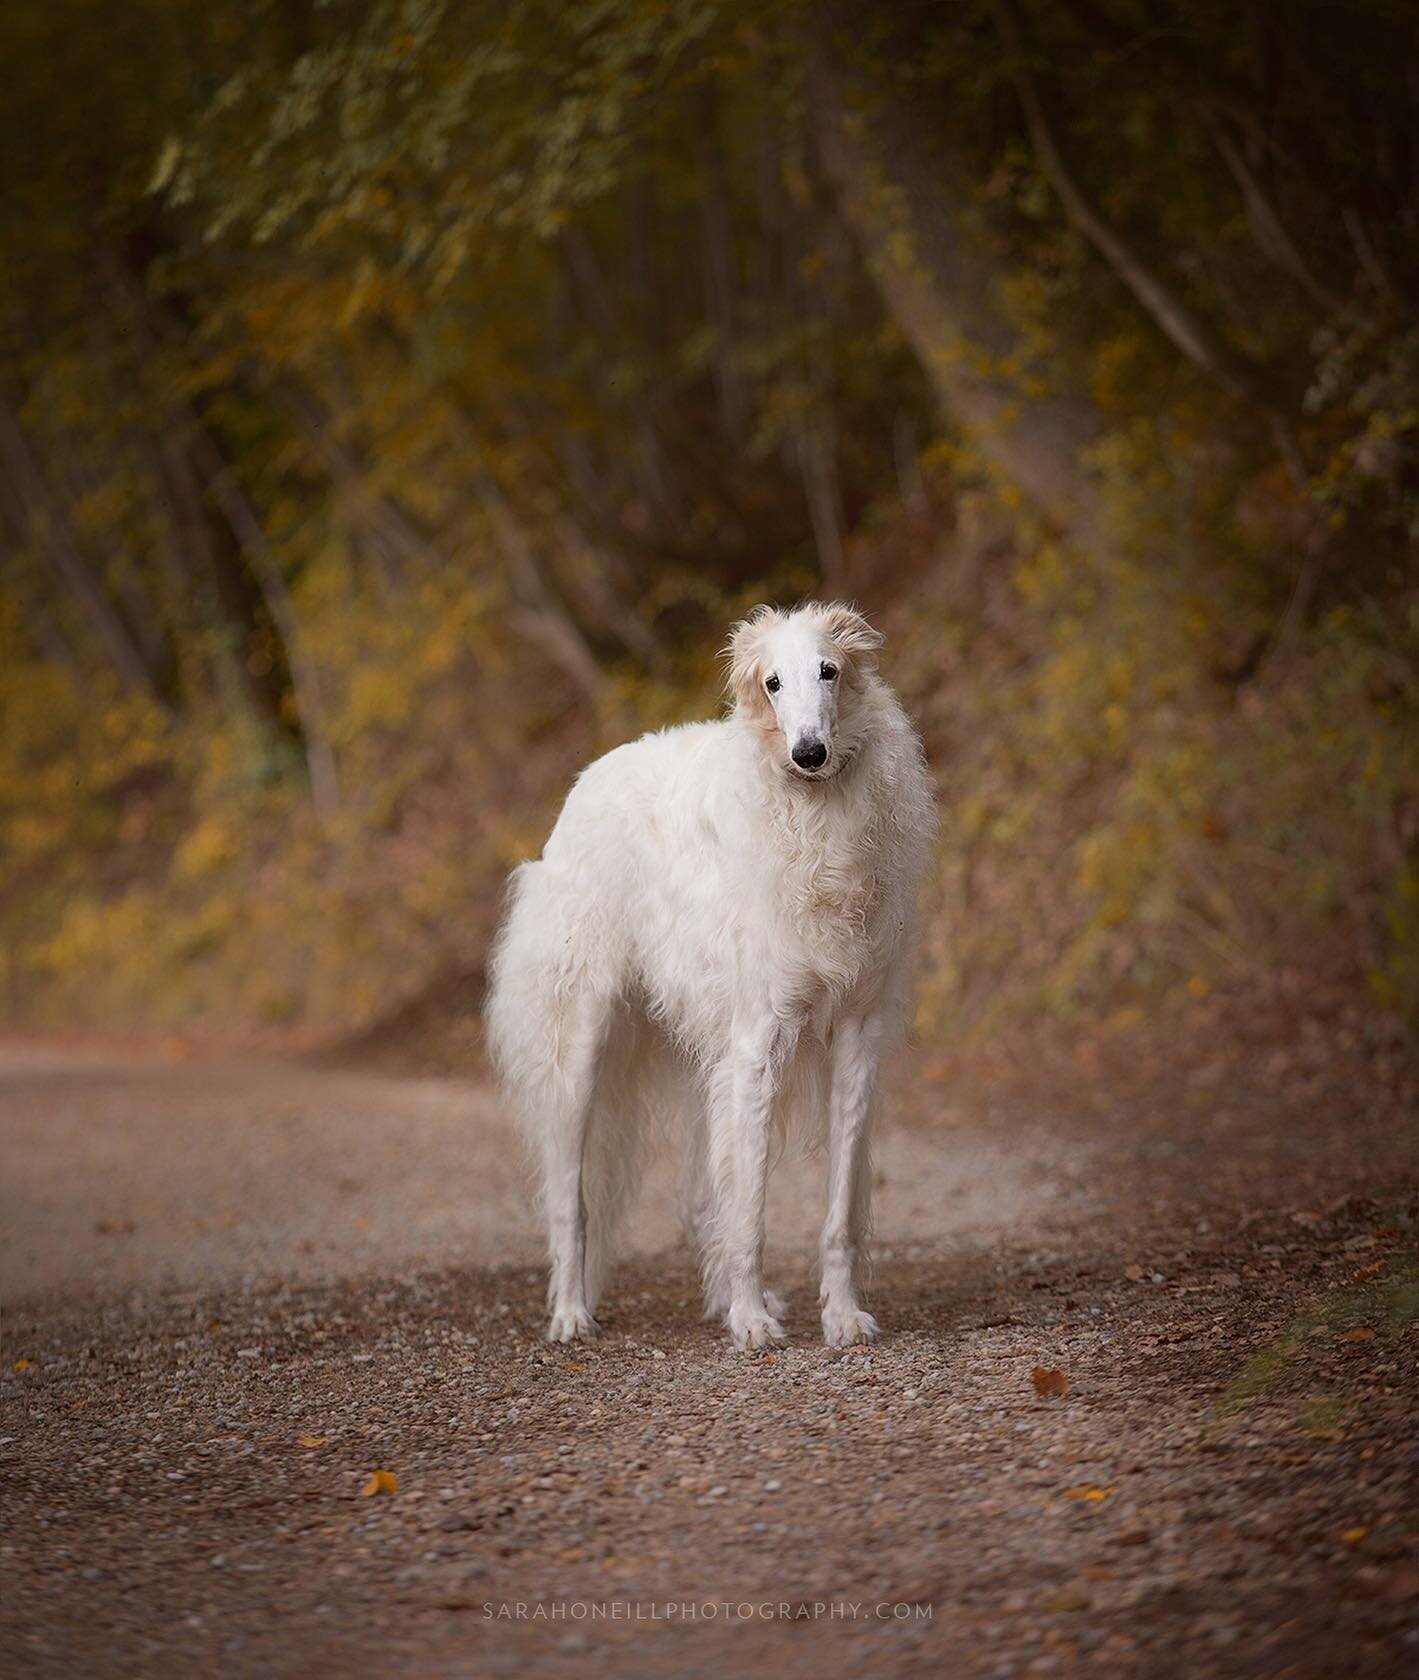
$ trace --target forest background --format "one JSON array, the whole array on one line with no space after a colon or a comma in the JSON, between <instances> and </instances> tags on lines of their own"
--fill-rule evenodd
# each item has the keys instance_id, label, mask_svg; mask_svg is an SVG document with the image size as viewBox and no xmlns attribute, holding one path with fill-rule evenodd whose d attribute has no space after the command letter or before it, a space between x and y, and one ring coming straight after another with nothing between
<instances>
[{"instance_id":1,"label":"forest background","mask_svg":"<svg viewBox=\"0 0 1419 1680\"><path fill-rule=\"evenodd\" d=\"M887 670L925 732L944 817L931 883L918 1032L955 1047L1088 1020L1108 1030L1320 990L1366 1021L1413 1024L1419 957L1419 12L1398 0L967 0L861 6L697 0L443 5L438 0L13 3L6 7L0 177L0 1012L17 1025L318 1041L364 1031L427 1001L469 1015L504 872L538 845L576 767L643 728L713 711L724 627L756 600L851 596L888 631Z\"/></svg>"}]
</instances>

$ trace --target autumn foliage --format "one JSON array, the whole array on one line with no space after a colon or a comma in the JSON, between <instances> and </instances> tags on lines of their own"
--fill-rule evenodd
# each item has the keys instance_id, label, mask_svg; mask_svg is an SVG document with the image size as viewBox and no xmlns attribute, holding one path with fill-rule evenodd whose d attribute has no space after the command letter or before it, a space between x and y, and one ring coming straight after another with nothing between
<instances>
[{"instance_id":1,"label":"autumn foliage","mask_svg":"<svg viewBox=\"0 0 1419 1680\"><path fill-rule=\"evenodd\" d=\"M1402 6L969 0L951 7L580 3L450 7L431 0L246 6L18 0L8 8L0 215L0 981L6 1013L27 1022L323 1032L359 1027L448 976L476 973L502 871L535 841L576 765L626 734L716 705L714 653L727 619L759 598L854 594L889 630L892 672L926 730L946 816L932 896L920 1030L957 1037L1020 1016L1121 1013L1314 972L1400 1014L1419 996L1419 295L1416 16Z\"/></svg>"}]
</instances>

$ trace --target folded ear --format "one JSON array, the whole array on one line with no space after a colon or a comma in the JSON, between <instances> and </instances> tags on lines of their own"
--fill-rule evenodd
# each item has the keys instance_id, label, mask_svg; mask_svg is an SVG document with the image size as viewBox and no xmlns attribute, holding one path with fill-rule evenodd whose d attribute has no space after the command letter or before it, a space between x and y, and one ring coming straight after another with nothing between
<instances>
[{"instance_id":1,"label":"folded ear","mask_svg":"<svg viewBox=\"0 0 1419 1680\"><path fill-rule=\"evenodd\" d=\"M870 668L873 654L883 644L885 637L856 609L844 602L828 603L821 609L825 631L828 637L844 656L855 661L861 666Z\"/></svg>"},{"instance_id":2,"label":"folded ear","mask_svg":"<svg viewBox=\"0 0 1419 1680\"><path fill-rule=\"evenodd\" d=\"M767 604L760 604L752 609L745 618L733 626L723 654L726 666L725 687L731 698L740 705L752 705L764 698L761 685L763 644L768 630L780 615L775 608Z\"/></svg>"}]
</instances>

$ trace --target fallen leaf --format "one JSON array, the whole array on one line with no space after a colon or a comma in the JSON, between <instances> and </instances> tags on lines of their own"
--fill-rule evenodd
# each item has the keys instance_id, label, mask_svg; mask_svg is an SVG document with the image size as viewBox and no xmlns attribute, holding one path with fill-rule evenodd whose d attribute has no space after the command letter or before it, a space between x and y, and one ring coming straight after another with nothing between
<instances>
[{"instance_id":1,"label":"fallen leaf","mask_svg":"<svg viewBox=\"0 0 1419 1680\"><path fill-rule=\"evenodd\" d=\"M1077 1612L1089 1609L1091 1600L1081 1595L1065 1593L1043 1600L1042 1607L1045 1611L1061 1613Z\"/></svg>"},{"instance_id":2,"label":"fallen leaf","mask_svg":"<svg viewBox=\"0 0 1419 1680\"><path fill-rule=\"evenodd\" d=\"M1107 1499L1114 1489L1113 1484L1105 1487L1084 1484L1063 1490L1063 1497L1070 1500L1097 1503Z\"/></svg>"},{"instance_id":3,"label":"fallen leaf","mask_svg":"<svg viewBox=\"0 0 1419 1680\"><path fill-rule=\"evenodd\" d=\"M1144 1276L1144 1270L1142 1266L1137 1264L1132 1264L1127 1267L1124 1274L1127 1279L1131 1281L1141 1281Z\"/></svg>"},{"instance_id":4,"label":"fallen leaf","mask_svg":"<svg viewBox=\"0 0 1419 1680\"><path fill-rule=\"evenodd\" d=\"M1348 1546L1356 1546L1367 1537L1370 1531L1368 1526L1361 1525L1345 1530L1341 1536L1342 1542Z\"/></svg>"},{"instance_id":5,"label":"fallen leaf","mask_svg":"<svg viewBox=\"0 0 1419 1680\"><path fill-rule=\"evenodd\" d=\"M1363 1282L1375 1277L1387 1267L1388 1263L1387 1257L1361 1268L1354 1273L1350 1279L1352 1283Z\"/></svg>"},{"instance_id":6,"label":"fallen leaf","mask_svg":"<svg viewBox=\"0 0 1419 1680\"><path fill-rule=\"evenodd\" d=\"M1045 1368L1037 1365L1031 1370L1031 1381L1038 1396L1064 1398L1069 1392L1069 1379L1062 1370Z\"/></svg>"},{"instance_id":7,"label":"fallen leaf","mask_svg":"<svg viewBox=\"0 0 1419 1680\"><path fill-rule=\"evenodd\" d=\"M368 1480L361 1489L361 1497L371 1497L382 1492L392 1494L398 1492L398 1480L394 1474L383 1470L377 1470L371 1474Z\"/></svg>"},{"instance_id":8,"label":"fallen leaf","mask_svg":"<svg viewBox=\"0 0 1419 1680\"><path fill-rule=\"evenodd\" d=\"M1343 1335L1340 1339L1342 1343L1362 1343L1374 1340L1375 1336L1375 1330L1367 1328L1357 1328Z\"/></svg>"},{"instance_id":9,"label":"fallen leaf","mask_svg":"<svg viewBox=\"0 0 1419 1680\"><path fill-rule=\"evenodd\" d=\"M298 1439L298 1445L303 1448L311 1449L321 1447L329 1443L330 1437L310 1434L303 1434Z\"/></svg>"},{"instance_id":10,"label":"fallen leaf","mask_svg":"<svg viewBox=\"0 0 1419 1680\"><path fill-rule=\"evenodd\" d=\"M1149 1543L1151 1538L1149 1531L1138 1529L1124 1532L1117 1536L1114 1543L1121 1546L1141 1546Z\"/></svg>"},{"instance_id":11,"label":"fallen leaf","mask_svg":"<svg viewBox=\"0 0 1419 1680\"><path fill-rule=\"evenodd\" d=\"M135 1231L136 1227L133 1221L128 1219L101 1219L95 1223L94 1229L97 1234L114 1235L124 1235L131 1234Z\"/></svg>"},{"instance_id":12,"label":"fallen leaf","mask_svg":"<svg viewBox=\"0 0 1419 1680\"><path fill-rule=\"evenodd\" d=\"M17 1371L24 1371L33 1368L33 1361L27 1358L18 1358L13 1363L13 1369Z\"/></svg>"}]
</instances>

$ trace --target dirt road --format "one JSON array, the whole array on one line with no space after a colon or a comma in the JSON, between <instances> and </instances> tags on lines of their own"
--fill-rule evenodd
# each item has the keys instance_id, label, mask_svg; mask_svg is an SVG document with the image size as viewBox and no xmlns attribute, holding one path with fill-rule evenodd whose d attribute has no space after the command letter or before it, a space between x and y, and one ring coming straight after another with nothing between
<instances>
[{"instance_id":1,"label":"dirt road","mask_svg":"<svg viewBox=\"0 0 1419 1680\"><path fill-rule=\"evenodd\" d=\"M762 1674L1400 1675L1419 1663L1414 1217L1417 1139L1394 1105L1303 1082L1299 1094L1226 1064L1134 1088L963 1098L918 1064L904 1070L879 1157L876 1309L888 1334L874 1349L830 1352L817 1340L809 1264L820 1167L790 1161L774 1181L772 1278L792 1296L791 1343L775 1355L736 1356L699 1316L660 1172L593 1347L549 1350L540 1340L541 1284L514 1139L484 1086L282 1065L179 1063L11 1046L0 1053L0 1150L4 1160L0 1663L12 1674L353 1676ZM1036 1393L1035 1367L1067 1379L1065 1396Z\"/></svg>"}]
</instances>

